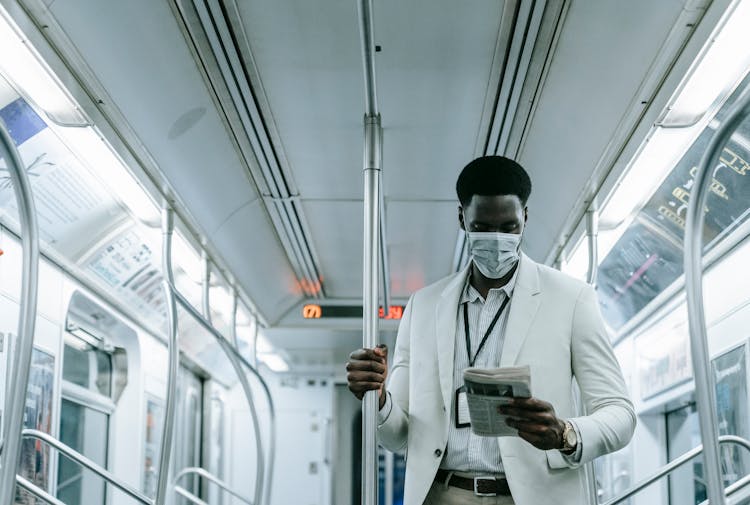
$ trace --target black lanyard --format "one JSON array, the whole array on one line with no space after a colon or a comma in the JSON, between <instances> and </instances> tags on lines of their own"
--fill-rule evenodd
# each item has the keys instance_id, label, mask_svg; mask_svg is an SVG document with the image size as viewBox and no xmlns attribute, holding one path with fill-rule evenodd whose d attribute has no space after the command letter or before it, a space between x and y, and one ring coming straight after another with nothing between
<instances>
[{"instance_id":1,"label":"black lanyard","mask_svg":"<svg viewBox=\"0 0 750 505\"><path fill-rule=\"evenodd\" d=\"M470 366L473 367L479 354L484 346L500 317L510 300L510 296L507 296L501 305L485 333L473 358L471 356L471 347L469 326L468 313L468 302L464 302L463 313L464 325L467 356L469 359Z\"/></svg>"}]
</instances>

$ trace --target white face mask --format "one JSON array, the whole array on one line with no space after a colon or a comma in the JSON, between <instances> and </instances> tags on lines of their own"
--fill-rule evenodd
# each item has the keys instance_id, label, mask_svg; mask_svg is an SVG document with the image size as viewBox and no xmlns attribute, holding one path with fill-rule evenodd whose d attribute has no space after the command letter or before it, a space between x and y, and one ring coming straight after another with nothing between
<instances>
[{"instance_id":1,"label":"white face mask","mask_svg":"<svg viewBox=\"0 0 750 505\"><path fill-rule=\"evenodd\" d=\"M499 279L506 275L519 262L519 248L521 235L516 234L493 232L467 232L470 251L474 263L484 276L491 279Z\"/></svg>"}]
</instances>

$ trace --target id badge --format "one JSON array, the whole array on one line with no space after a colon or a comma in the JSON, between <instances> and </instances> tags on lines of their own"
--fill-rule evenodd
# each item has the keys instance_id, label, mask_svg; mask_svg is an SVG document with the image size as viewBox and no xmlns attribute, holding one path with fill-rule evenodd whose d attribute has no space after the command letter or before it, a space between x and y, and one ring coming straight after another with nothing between
<instances>
[{"instance_id":1,"label":"id badge","mask_svg":"<svg viewBox=\"0 0 750 505\"><path fill-rule=\"evenodd\" d=\"M456 428L461 428L470 427L471 423L468 404L467 395L465 386L462 386L456 390L455 405L455 422Z\"/></svg>"}]
</instances>

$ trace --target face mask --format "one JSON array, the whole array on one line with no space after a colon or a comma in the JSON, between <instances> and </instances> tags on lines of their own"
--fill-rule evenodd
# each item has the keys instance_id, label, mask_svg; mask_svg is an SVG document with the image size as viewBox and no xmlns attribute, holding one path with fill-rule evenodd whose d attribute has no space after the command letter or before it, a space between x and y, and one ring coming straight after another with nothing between
<instances>
[{"instance_id":1,"label":"face mask","mask_svg":"<svg viewBox=\"0 0 750 505\"><path fill-rule=\"evenodd\" d=\"M495 232L467 232L469 242L470 252L474 263L484 276L491 279L499 279L506 275L519 262L519 248L521 235Z\"/></svg>"}]
</instances>

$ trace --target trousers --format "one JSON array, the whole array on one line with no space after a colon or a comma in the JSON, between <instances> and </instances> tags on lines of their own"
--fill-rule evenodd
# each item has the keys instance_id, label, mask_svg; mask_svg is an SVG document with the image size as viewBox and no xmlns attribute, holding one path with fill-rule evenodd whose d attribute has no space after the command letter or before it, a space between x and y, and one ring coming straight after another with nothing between
<instances>
[{"instance_id":1,"label":"trousers","mask_svg":"<svg viewBox=\"0 0 750 505\"><path fill-rule=\"evenodd\" d=\"M515 502L511 496L494 496L488 497L480 496L476 496L473 491L463 489L452 486L447 486L443 483L435 481L432 485L423 505L514 505Z\"/></svg>"}]
</instances>

